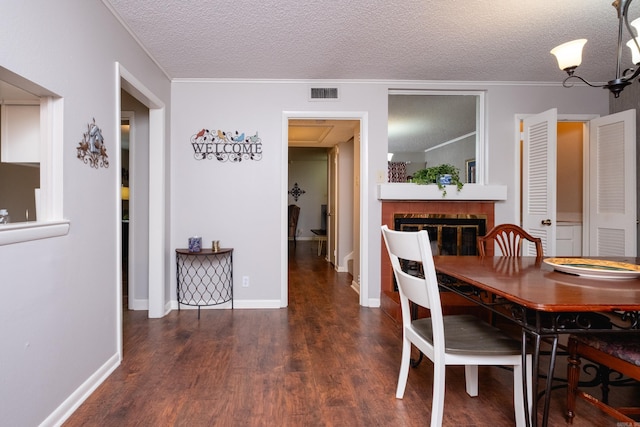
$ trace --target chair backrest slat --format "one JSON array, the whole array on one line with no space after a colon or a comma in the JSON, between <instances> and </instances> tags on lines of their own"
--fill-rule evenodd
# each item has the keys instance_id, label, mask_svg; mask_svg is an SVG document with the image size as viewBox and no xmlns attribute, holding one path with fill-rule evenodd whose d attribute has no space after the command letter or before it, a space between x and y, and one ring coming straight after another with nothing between
<instances>
[{"instance_id":1,"label":"chair backrest slat","mask_svg":"<svg viewBox=\"0 0 640 427\"><path fill-rule=\"evenodd\" d=\"M434 340L437 335L443 337L443 329L436 331L436 329L442 326L442 310L437 278L427 231L411 232L402 232L391 230L385 225L381 228L399 290L402 309L403 324L408 324L411 320L409 310L409 301L429 309L434 327ZM404 271L401 260L420 263L422 267L423 274L418 276Z\"/></svg>"},{"instance_id":2,"label":"chair backrest slat","mask_svg":"<svg viewBox=\"0 0 640 427\"><path fill-rule=\"evenodd\" d=\"M486 245L491 242L495 242L503 256L512 256L517 257L522 256L522 249L524 241L529 241L535 245L537 257L543 257L543 247L541 239L533 236L520 227L514 224L501 224L496 226L484 236L479 236L477 239L479 256L486 256Z\"/></svg>"}]
</instances>

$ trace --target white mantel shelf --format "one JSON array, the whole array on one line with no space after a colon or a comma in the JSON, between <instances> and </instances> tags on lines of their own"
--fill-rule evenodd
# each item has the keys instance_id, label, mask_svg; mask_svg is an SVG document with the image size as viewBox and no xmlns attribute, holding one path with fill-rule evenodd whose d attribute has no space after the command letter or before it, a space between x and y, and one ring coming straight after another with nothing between
<instances>
[{"instance_id":1,"label":"white mantel shelf","mask_svg":"<svg viewBox=\"0 0 640 427\"><path fill-rule=\"evenodd\" d=\"M420 185L413 183L387 183L383 184L378 184L378 200L427 200L450 201L497 201L506 200L507 196L507 185L495 185L465 184L462 189L458 192L455 185L446 186L446 196L442 197L442 192L435 184L429 185Z\"/></svg>"}]
</instances>

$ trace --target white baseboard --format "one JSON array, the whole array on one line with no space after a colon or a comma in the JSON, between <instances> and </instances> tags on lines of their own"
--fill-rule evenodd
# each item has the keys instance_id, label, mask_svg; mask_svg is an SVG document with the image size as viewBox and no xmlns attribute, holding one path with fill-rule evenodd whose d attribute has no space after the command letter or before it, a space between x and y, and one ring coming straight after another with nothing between
<instances>
[{"instance_id":1,"label":"white baseboard","mask_svg":"<svg viewBox=\"0 0 640 427\"><path fill-rule=\"evenodd\" d=\"M360 285L357 281L353 280L352 279L351 288L359 295L360 293Z\"/></svg>"},{"instance_id":2,"label":"white baseboard","mask_svg":"<svg viewBox=\"0 0 640 427\"><path fill-rule=\"evenodd\" d=\"M77 389L53 412L40 424L40 427L61 426L73 413L96 389L99 385L103 383L110 374L120 365L121 361L118 354L114 354L93 374Z\"/></svg>"},{"instance_id":3,"label":"white baseboard","mask_svg":"<svg viewBox=\"0 0 640 427\"><path fill-rule=\"evenodd\" d=\"M349 272L347 267L345 266L337 266L336 264L335 269L335 271L341 273L347 273Z\"/></svg>"},{"instance_id":4,"label":"white baseboard","mask_svg":"<svg viewBox=\"0 0 640 427\"><path fill-rule=\"evenodd\" d=\"M379 308L381 305L381 300L378 298L370 298L368 301L368 307L377 308Z\"/></svg>"},{"instance_id":5,"label":"white baseboard","mask_svg":"<svg viewBox=\"0 0 640 427\"><path fill-rule=\"evenodd\" d=\"M148 310L149 308L148 299L134 299L132 303L130 305L130 309L133 310Z\"/></svg>"}]
</instances>

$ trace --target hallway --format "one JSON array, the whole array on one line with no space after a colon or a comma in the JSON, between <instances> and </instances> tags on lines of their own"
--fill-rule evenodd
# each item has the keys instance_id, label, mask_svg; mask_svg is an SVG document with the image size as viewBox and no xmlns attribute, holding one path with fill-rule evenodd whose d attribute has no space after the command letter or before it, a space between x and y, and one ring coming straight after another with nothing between
<instances>
[{"instance_id":1,"label":"hallway","mask_svg":"<svg viewBox=\"0 0 640 427\"><path fill-rule=\"evenodd\" d=\"M431 364L427 361L411 371L404 400L394 398L400 359L401 334L399 326L379 309L358 307L358 296L351 288L351 275L334 271L309 241L300 241L294 251L292 244L289 262L289 308L276 310L202 310L200 321L193 310L174 311L162 319L148 319L146 311L124 311L124 359L122 364L69 419L65 426L428 426L431 391ZM511 373L495 367L480 368L480 396L470 399L464 392L463 368L454 367L447 370L447 393L445 401L444 426L513 426ZM616 422L579 401L575 426L615 426ZM565 389L554 391L550 426L565 425L563 414ZM561 357L559 371L564 372L565 357Z\"/></svg>"}]
</instances>

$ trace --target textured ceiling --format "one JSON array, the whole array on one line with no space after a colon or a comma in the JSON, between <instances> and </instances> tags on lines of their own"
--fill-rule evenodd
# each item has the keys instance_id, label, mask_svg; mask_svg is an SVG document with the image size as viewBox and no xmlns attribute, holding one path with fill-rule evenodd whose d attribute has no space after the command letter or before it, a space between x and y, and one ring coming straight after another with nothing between
<instances>
[{"instance_id":1,"label":"textured ceiling","mask_svg":"<svg viewBox=\"0 0 640 427\"><path fill-rule=\"evenodd\" d=\"M558 82L565 78L549 51L558 44L578 38L587 38L582 64L577 73L593 82L604 82L614 77L617 36L617 15L609 0L308 0L266 0L258 1L236 0L103 0L171 79L348 79ZM325 135L316 125L306 130L305 137L301 137L302 128L289 130L298 138L291 145L316 146L333 144L339 124ZM640 16L640 1L630 7L630 19ZM422 134L419 139L442 142L450 136L427 137ZM305 141L314 131L317 139L313 142ZM390 147L395 143L390 129Z\"/></svg>"},{"instance_id":2,"label":"textured ceiling","mask_svg":"<svg viewBox=\"0 0 640 427\"><path fill-rule=\"evenodd\" d=\"M170 78L382 79L500 81L558 81L563 76L548 51L561 42L588 37L581 74L595 81L609 81L614 71L615 49L617 37L617 15L609 0L348 0L264 0L260 1L232 0L215 1L207 0L102 0L114 10ZM640 16L640 2L631 6L632 16Z\"/></svg>"}]
</instances>

